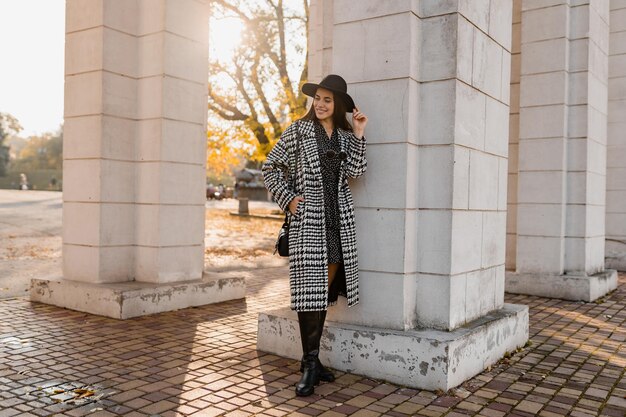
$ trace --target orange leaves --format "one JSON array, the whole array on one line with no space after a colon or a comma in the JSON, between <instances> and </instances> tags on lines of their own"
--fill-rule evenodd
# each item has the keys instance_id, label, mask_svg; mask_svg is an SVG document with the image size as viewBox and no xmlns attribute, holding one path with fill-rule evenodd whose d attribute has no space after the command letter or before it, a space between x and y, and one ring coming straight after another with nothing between
<instances>
[{"instance_id":1,"label":"orange leaves","mask_svg":"<svg viewBox=\"0 0 626 417\"><path fill-rule=\"evenodd\" d=\"M260 144L255 136L248 130L244 124L238 124L232 123L229 127L225 128L221 126L209 126L207 133L207 173L211 176L219 176L232 173L235 169L242 168L247 160L260 162L264 160L267 154L272 148L277 139L269 138L270 143L266 144Z\"/></svg>"}]
</instances>

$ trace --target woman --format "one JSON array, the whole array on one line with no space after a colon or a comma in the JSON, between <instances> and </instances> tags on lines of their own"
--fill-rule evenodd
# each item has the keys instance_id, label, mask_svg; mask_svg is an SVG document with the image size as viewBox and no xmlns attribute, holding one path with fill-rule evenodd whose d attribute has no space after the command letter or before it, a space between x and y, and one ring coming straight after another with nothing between
<instances>
[{"instance_id":1,"label":"woman","mask_svg":"<svg viewBox=\"0 0 626 417\"><path fill-rule=\"evenodd\" d=\"M334 375L321 364L318 357L321 336L328 306L335 304L339 295L346 296L349 307L358 304L358 265L353 201L347 179L361 176L367 169L365 138L363 134L368 118L356 108L348 93L346 81L338 75L328 75L319 84L307 83L302 86L302 92L313 98L312 106L303 118L292 123L283 133L263 164L262 171L266 188L270 191L281 208L290 215L289 232L289 255L291 308L297 311L303 350L301 368L302 376L296 387L296 395L311 396L318 381L334 381ZM352 112L352 127L346 118L346 112Z\"/></svg>"}]
</instances>

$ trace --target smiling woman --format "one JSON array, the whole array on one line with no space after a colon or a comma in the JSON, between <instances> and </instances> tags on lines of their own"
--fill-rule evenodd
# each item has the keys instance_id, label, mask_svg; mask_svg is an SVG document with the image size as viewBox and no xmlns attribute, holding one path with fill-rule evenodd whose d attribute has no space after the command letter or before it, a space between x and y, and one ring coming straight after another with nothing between
<instances>
[{"instance_id":1,"label":"smiling woman","mask_svg":"<svg viewBox=\"0 0 626 417\"><path fill-rule=\"evenodd\" d=\"M300 91L314 99L306 115L289 126L283 133L263 164L262 170L266 187L281 208L289 215L289 272L292 309L297 311L303 352L301 366L302 376L296 387L297 396L313 395L315 385L321 381L333 381L335 377L319 360L320 340L328 307L336 303L339 295L345 296L350 307L359 303L358 264L354 207L352 195L347 179L360 177L367 170L366 145L364 130L368 119L358 108L347 91L347 83L340 75L329 74L318 84L304 83ZM352 125L347 119L347 113L352 113Z\"/></svg>"}]
</instances>

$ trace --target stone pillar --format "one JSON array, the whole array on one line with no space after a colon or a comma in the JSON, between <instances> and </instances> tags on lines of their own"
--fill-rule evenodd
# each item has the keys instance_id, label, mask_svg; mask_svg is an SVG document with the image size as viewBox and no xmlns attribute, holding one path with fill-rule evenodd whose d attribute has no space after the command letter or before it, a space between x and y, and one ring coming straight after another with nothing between
<instances>
[{"instance_id":1,"label":"stone pillar","mask_svg":"<svg viewBox=\"0 0 626 417\"><path fill-rule=\"evenodd\" d=\"M208 29L208 2L199 0L67 0L66 35L63 225L63 277L55 280L33 280L31 290L33 300L117 318L124 318L243 297L245 290L244 281L203 276L204 248L206 126Z\"/></svg>"},{"instance_id":2,"label":"stone pillar","mask_svg":"<svg viewBox=\"0 0 626 417\"><path fill-rule=\"evenodd\" d=\"M522 1L520 119L518 172L516 270L507 276L506 291L577 300L592 301L617 287L617 271L604 269L606 161L608 19L608 2L601 0L571 3L567 0L549 3Z\"/></svg>"},{"instance_id":3,"label":"stone pillar","mask_svg":"<svg viewBox=\"0 0 626 417\"><path fill-rule=\"evenodd\" d=\"M310 3L309 11L310 15L309 26L309 44L308 67L308 79L316 82L321 81L323 77L331 73L332 65L333 8L333 0L317 0Z\"/></svg>"},{"instance_id":4,"label":"stone pillar","mask_svg":"<svg viewBox=\"0 0 626 417\"><path fill-rule=\"evenodd\" d=\"M419 388L446 389L456 386L501 358L504 353L524 344L528 337L528 308L504 303L504 255L510 68L511 4L507 2L480 2L398 1L390 2L364 1L361 8L346 0L334 0L332 71L345 77L355 101L370 118L366 132L368 173L350 183L355 201L360 273L360 304L348 310L344 299L330 309L321 355L332 367ZM295 313L285 309L259 314L258 348L293 358L302 357Z\"/></svg>"},{"instance_id":5,"label":"stone pillar","mask_svg":"<svg viewBox=\"0 0 626 417\"><path fill-rule=\"evenodd\" d=\"M517 192L518 176L519 134L520 116L519 112L520 96L521 43L521 18L522 0L513 0L512 5L512 31L511 54L510 93L509 134L508 163L507 208L507 215L506 220L507 224L506 251L506 270L515 270L517 239Z\"/></svg>"},{"instance_id":6,"label":"stone pillar","mask_svg":"<svg viewBox=\"0 0 626 417\"><path fill-rule=\"evenodd\" d=\"M607 184L606 207L606 243L605 248L606 266L617 270L626 271L626 137L624 133L626 129L626 2L611 1L610 6L609 76L608 126L607 149Z\"/></svg>"}]
</instances>

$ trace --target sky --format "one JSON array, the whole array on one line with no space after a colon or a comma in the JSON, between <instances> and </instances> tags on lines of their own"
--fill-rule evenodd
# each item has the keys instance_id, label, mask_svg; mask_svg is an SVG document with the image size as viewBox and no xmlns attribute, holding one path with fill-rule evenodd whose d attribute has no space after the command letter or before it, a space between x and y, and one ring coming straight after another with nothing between
<instances>
[{"instance_id":1,"label":"sky","mask_svg":"<svg viewBox=\"0 0 626 417\"><path fill-rule=\"evenodd\" d=\"M56 131L63 122L64 64L65 0L0 0L0 15L2 19L0 23L0 112L8 113L16 117L24 129L18 136L25 137ZM212 57L229 57L239 41L242 24L237 18L224 18L212 21L211 34L210 53Z\"/></svg>"},{"instance_id":2,"label":"sky","mask_svg":"<svg viewBox=\"0 0 626 417\"><path fill-rule=\"evenodd\" d=\"M64 61L65 0L0 0L0 15L2 19L0 26L1 58L0 71L0 112L9 113L16 117L24 129L19 136L23 137L56 131L63 121ZM212 56L230 54L238 42L241 22L236 19L224 19L213 24L212 33L221 41L212 43L210 50Z\"/></svg>"},{"instance_id":3,"label":"sky","mask_svg":"<svg viewBox=\"0 0 626 417\"><path fill-rule=\"evenodd\" d=\"M2 19L0 26L1 57L0 72L0 112L9 113L16 117L24 129L19 135L23 137L57 130L63 121L64 51L65 0L0 0L0 15Z\"/></svg>"}]
</instances>

